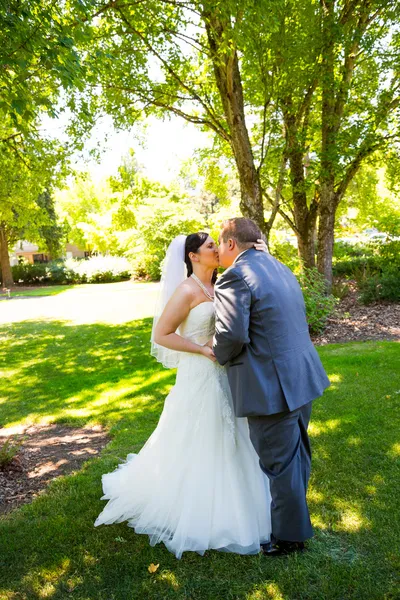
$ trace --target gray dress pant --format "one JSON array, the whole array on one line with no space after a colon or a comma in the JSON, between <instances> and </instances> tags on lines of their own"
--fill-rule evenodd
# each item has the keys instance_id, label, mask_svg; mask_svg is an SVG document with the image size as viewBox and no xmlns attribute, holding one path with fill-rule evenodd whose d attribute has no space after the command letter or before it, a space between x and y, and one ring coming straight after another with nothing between
<instances>
[{"instance_id":1,"label":"gray dress pant","mask_svg":"<svg viewBox=\"0 0 400 600\"><path fill-rule=\"evenodd\" d=\"M261 469L269 477L271 496L271 510L272 534L275 539L302 542L313 536L313 532L310 520L306 497L311 465L311 449L307 430L311 414L312 401L296 410L263 416L248 417L250 436L253 445L259 457Z\"/></svg>"}]
</instances>

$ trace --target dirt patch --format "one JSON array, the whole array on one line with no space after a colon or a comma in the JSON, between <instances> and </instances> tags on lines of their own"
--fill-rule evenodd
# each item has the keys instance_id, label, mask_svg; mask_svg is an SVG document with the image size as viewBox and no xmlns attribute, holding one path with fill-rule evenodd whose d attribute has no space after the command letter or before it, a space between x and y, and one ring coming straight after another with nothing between
<instances>
[{"instance_id":1,"label":"dirt patch","mask_svg":"<svg viewBox=\"0 0 400 600\"><path fill-rule=\"evenodd\" d=\"M35 426L0 429L0 447L9 437L24 443L18 453L6 467L0 469L0 515L4 514L25 503L29 502L45 489L49 482L59 476L68 474L79 469L85 461L99 454L106 445L110 439L106 432L99 426L88 428L72 428L60 425Z\"/></svg>"},{"instance_id":2,"label":"dirt patch","mask_svg":"<svg viewBox=\"0 0 400 600\"><path fill-rule=\"evenodd\" d=\"M323 334L312 339L316 345L320 345L358 341L376 341L381 340L400 341L400 303L374 303L366 306L359 303L357 290L354 284L350 289L349 294L341 300L334 313L328 320L327 326Z\"/></svg>"}]
</instances>

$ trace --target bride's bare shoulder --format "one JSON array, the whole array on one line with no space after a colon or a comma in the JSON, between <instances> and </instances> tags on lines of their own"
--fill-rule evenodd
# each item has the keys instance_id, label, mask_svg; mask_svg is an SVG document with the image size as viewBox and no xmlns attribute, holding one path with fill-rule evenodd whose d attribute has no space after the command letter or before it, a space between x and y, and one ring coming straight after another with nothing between
<instances>
[{"instance_id":1,"label":"bride's bare shoulder","mask_svg":"<svg viewBox=\"0 0 400 600\"><path fill-rule=\"evenodd\" d=\"M193 280L189 278L186 278L188 279L184 281L177 287L176 292L178 295L189 300L194 298L197 290Z\"/></svg>"}]
</instances>

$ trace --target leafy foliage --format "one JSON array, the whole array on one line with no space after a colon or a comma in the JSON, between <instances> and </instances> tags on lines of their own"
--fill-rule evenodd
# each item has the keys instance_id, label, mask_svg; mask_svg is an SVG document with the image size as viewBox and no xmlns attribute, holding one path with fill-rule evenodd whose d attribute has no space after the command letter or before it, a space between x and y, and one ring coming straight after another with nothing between
<instances>
[{"instance_id":1,"label":"leafy foliage","mask_svg":"<svg viewBox=\"0 0 400 600\"><path fill-rule=\"evenodd\" d=\"M134 276L139 277L146 277L156 280L161 277L161 264L168 246L174 237L180 234L188 234L204 229L205 224L198 212L194 210L190 203L182 201L178 203L160 199L152 199L147 205L143 205L138 213L138 227L129 240L129 249L124 253L132 261Z\"/></svg>"},{"instance_id":2,"label":"leafy foliage","mask_svg":"<svg viewBox=\"0 0 400 600\"><path fill-rule=\"evenodd\" d=\"M127 259L121 257L105 256L106 257L96 256L86 260L80 260L68 259L65 261L57 261L44 264L21 264L12 267L14 279L17 284L37 285L50 284L49 285L79 283L101 283L122 281L131 278L132 269Z\"/></svg>"},{"instance_id":3,"label":"leafy foliage","mask_svg":"<svg viewBox=\"0 0 400 600\"><path fill-rule=\"evenodd\" d=\"M334 274L355 279L358 283L361 294L360 298L362 302L367 304L374 301L385 300L396 302L400 300L400 239L387 235L386 239L355 245L340 243L335 244L335 251ZM397 234L397 223L390 220L387 228Z\"/></svg>"},{"instance_id":4,"label":"leafy foliage","mask_svg":"<svg viewBox=\"0 0 400 600\"><path fill-rule=\"evenodd\" d=\"M383 268L379 274L377 273L363 279L360 284L361 300L365 305L375 301L384 300L395 302L400 302L400 270L399 266L389 266Z\"/></svg>"},{"instance_id":5,"label":"leafy foliage","mask_svg":"<svg viewBox=\"0 0 400 600\"><path fill-rule=\"evenodd\" d=\"M4 441L0 446L0 470L6 467L12 462L14 458L19 452L23 444L23 440L18 440L14 437L10 437Z\"/></svg>"},{"instance_id":6,"label":"leafy foliage","mask_svg":"<svg viewBox=\"0 0 400 600\"><path fill-rule=\"evenodd\" d=\"M326 324L327 319L332 312L338 300L332 295L326 293L326 285L324 276L315 269L304 269L301 276L300 281L304 297L306 308L307 319L311 333L317 334L322 332Z\"/></svg>"}]
</instances>

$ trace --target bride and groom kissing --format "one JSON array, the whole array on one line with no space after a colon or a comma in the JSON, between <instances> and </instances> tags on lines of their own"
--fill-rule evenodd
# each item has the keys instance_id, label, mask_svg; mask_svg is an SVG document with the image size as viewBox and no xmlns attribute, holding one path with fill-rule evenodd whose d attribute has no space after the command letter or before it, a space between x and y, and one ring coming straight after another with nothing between
<instances>
[{"instance_id":1,"label":"bride and groom kissing","mask_svg":"<svg viewBox=\"0 0 400 600\"><path fill-rule=\"evenodd\" d=\"M138 455L132 454L113 472L102 476L104 499L109 500L94 525L126 521L138 533L148 534L152 545L162 541L179 559L186 550L203 553L209 549L248 554L262 553L272 557L302 551L306 540L313 535L306 498L311 462L311 450L307 432L313 400L322 395L329 382L309 335L303 296L296 278L290 270L267 252L257 225L251 219L235 218L222 223L218 247L211 237L202 232L175 238L169 247L163 264L161 286L152 331L152 355L167 368L177 368L176 383L167 397L157 427ZM217 280L218 265L226 269Z\"/></svg>"}]
</instances>

